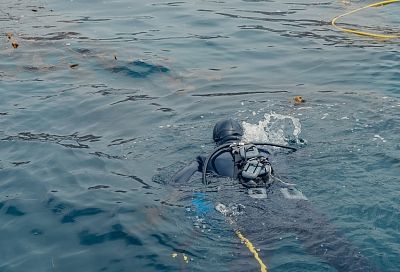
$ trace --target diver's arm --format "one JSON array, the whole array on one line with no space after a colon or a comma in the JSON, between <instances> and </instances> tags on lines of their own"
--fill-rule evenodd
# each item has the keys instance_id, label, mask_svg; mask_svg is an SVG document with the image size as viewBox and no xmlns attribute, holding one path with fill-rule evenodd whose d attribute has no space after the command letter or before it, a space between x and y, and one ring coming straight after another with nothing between
<instances>
[{"instance_id":1,"label":"diver's arm","mask_svg":"<svg viewBox=\"0 0 400 272\"><path fill-rule=\"evenodd\" d=\"M198 171L199 165L197 161L193 161L193 162L183 168L176 173L172 178L172 182L177 183L184 183L188 182L195 172Z\"/></svg>"},{"instance_id":2,"label":"diver's arm","mask_svg":"<svg viewBox=\"0 0 400 272\"><path fill-rule=\"evenodd\" d=\"M311 254L322 258L329 262L330 264L340 272L374 272L379 271L374 265L370 263L368 259L363 256L358 248L356 247L348 240L333 226L313 209L308 201L300 200L299 202L298 217L296 219L296 229L300 239L307 250Z\"/></svg>"},{"instance_id":3,"label":"diver's arm","mask_svg":"<svg viewBox=\"0 0 400 272\"><path fill-rule=\"evenodd\" d=\"M198 156L195 161L191 162L191 163L180 170L172 177L172 182L177 183L185 183L189 181L191 177L195 174L196 171L202 172L202 166L205 159L205 156Z\"/></svg>"}]
</instances>

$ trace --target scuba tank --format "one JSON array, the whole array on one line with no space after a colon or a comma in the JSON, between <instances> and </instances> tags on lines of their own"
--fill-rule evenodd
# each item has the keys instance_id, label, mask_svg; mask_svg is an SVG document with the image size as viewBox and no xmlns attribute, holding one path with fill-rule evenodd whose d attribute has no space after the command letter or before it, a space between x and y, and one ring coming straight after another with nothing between
<instances>
[{"instance_id":1,"label":"scuba tank","mask_svg":"<svg viewBox=\"0 0 400 272\"><path fill-rule=\"evenodd\" d=\"M234 159L235 166L235 175L240 181L243 186L250 188L254 188L264 186L273 172L273 170L267 158L259 154L259 150L255 145L260 145L273 146L292 150L293 151L297 151L297 149L293 147L270 143L260 142L262 143L252 143L248 144L240 143L227 143L219 146L208 156L203 165L202 174L202 180L203 184L208 185L207 177L206 174L209 163L221 154L225 152L231 153Z\"/></svg>"}]
</instances>

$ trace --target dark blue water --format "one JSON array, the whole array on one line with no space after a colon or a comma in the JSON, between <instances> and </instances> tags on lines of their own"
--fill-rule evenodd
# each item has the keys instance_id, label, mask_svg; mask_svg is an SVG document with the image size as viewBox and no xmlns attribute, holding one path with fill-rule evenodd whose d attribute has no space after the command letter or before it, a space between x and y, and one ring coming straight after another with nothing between
<instances>
[{"instance_id":1,"label":"dark blue water","mask_svg":"<svg viewBox=\"0 0 400 272\"><path fill-rule=\"evenodd\" d=\"M324 215L367 258L382 271L397 271L400 266L400 202L398 197L400 188L400 94L399 83L400 73L399 40L380 41L338 32L329 25L334 16L372 2L258 1L115 1L12 0L0 2L1 39L0 45L0 271L259 271L259 264L234 234L234 227L212 207L216 202L250 205L236 189L210 190L204 196L205 210L200 210L193 201L198 191L205 192L201 183L179 187L168 186L168 177L199 154L212 151L211 131L215 121L225 117L231 117L256 125L272 112L294 118L301 123L299 151L291 154L277 154L274 164L277 172L286 180L296 183L318 212ZM264 232L252 233L251 238L271 271L335 271L324 260L308 254L292 232L281 228L272 243L263 239L268 231L267 225ZM345 18L340 22L372 31L398 31L400 5L393 4ZM270 134L279 132L282 126L290 132L278 140L290 143L293 127L289 121L269 129ZM295 107L291 101L295 95L302 95L307 102ZM246 216L249 227L261 218ZM20 44L15 50L11 44L12 40ZM240 227L246 235L246 221ZM6 36L7 31L13 34L10 40Z\"/></svg>"}]
</instances>

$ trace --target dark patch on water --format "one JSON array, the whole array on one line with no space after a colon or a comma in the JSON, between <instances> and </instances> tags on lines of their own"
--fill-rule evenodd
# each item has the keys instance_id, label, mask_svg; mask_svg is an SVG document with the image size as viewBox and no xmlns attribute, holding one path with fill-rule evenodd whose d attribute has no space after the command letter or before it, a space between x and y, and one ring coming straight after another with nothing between
<instances>
[{"instance_id":1,"label":"dark patch on water","mask_svg":"<svg viewBox=\"0 0 400 272\"><path fill-rule=\"evenodd\" d=\"M111 103L110 105L114 105L129 101L135 101L150 100L157 99L157 97L153 97L146 95L131 95L133 96L128 96L128 97L122 100L120 100L116 102Z\"/></svg>"},{"instance_id":2,"label":"dark patch on water","mask_svg":"<svg viewBox=\"0 0 400 272\"><path fill-rule=\"evenodd\" d=\"M26 214L26 213L22 211L18 208L15 206L9 206L6 211L6 214L16 216L22 216Z\"/></svg>"},{"instance_id":3,"label":"dark patch on water","mask_svg":"<svg viewBox=\"0 0 400 272\"><path fill-rule=\"evenodd\" d=\"M79 39L89 39L86 37L82 37L80 36L81 34L77 32L56 32L52 33L49 33L43 36L22 36L20 37L26 40L39 41L53 41L78 38Z\"/></svg>"},{"instance_id":4,"label":"dark patch on water","mask_svg":"<svg viewBox=\"0 0 400 272\"><path fill-rule=\"evenodd\" d=\"M157 233L150 235L150 236L156 239L158 244L162 245L168 248L173 252L175 252L185 254L190 256L192 253L184 249L178 247L174 245L176 242L175 238L174 237L170 237L168 234L164 233Z\"/></svg>"},{"instance_id":5,"label":"dark patch on water","mask_svg":"<svg viewBox=\"0 0 400 272\"><path fill-rule=\"evenodd\" d=\"M120 89L108 87L104 85L104 86L101 87L107 87L105 88L95 92L105 96L112 95L130 94L134 94L138 92L140 90L132 89ZM95 88L100 88L100 86L96 86Z\"/></svg>"},{"instance_id":6,"label":"dark patch on water","mask_svg":"<svg viewBox=\"0 0 400 272\"><path fill-rule=\"evenodd\" d=\"M154 201L159 201L160 203L161 204L167 206L181 208L188 208L188 206L185 206L180 204L172 203L165 201L157 200L157 199Z\"/></svg>"},{"instance_id":7,"label":"dark patch on water","mask_svg":"<svg viewBox=\"0 0 400 272\"><path fill-rule=\"evenodd\" d=\"M168 73L169 71L170 70L166 67L161 65L154 65L143 61L137 60L127 65L121 66L123 65L118 65L111 68L108 68L109 71L113 73L118 73L126 75L132 78L145 78L152 75L160 73Z\"/></svg>"},{"instance_id":8,"label":"dark patch on water","mask_svg":"<svg viewBox=\"0 0 400 272\"><path fill-rule=\"evenodd\" d=\"M132 179L141 184L142 184L144 189L150 189L154 187L151 186L142 179L134 175L130 175L114 172L110 172L113 174L118 175L116 176L121 176Z\"/></svg>"},{"instance_id":9,"label":"dark patch on water","mask_svg":"<svg viewBox=\"0 0 400 272\"><path fill-rule=\"evenodd\" d=\"M64 203L57 203L57 202L56 198L52 197L47 201L46 206L48 206L53 213L59 215L66 213L64 212L69 210L73 207L71 205Z\"/></svg>"},{"instance_id":10,"label":"dark patch on water","mask_svg":"<svg viewBox=\"0 0 400 272\"><path fill-rule=\"evenodd\" d=\"M103 157L109 159L117 159L121 160L126 158L125 157L116 155L112 155L102 152L96 151L98 152L88 153L94 155L98 157Z\"/></svg>"},{"instance_id":11,"label":"dark patch on water","mask_svg":"<svg viewBox=\"0 0 400 272\"><path fill-rule=\"evenodd\" d=\"M126 139L122 139L122 138L120 139L116 139L111 141L111 143L106 146L113 146L122 145L136 140L136 138Z\"/></svg>"},{"instance_id":12,"label":"dark patch on water","mask_svg":"<svg viewBox=\"0 0 400 272\"><path fill-rule=\"evenodd\" d=\"M23 161L21 162L11 162L14 166L18 166L26 164L28 164L32 161Z\"/></svg>"},{"instance_id":13,"label":"dark patch on water","mask_svg":"<svg viewBox=\"0 0 400 272\"><path fill-rule=\"evenodd\" d=\"M326 2L310 3L304 3L292 2L288 2L284 4L291 5L308 6L327 6L332 5L332 2Z\"/></svg>"},{"instance_id":14,"label":"dark patch on water","mask_svg":"<svg viewBox=\"0 0 400 272\"><path fill-rule=\"evenodd\" d=\"M255 13L264 15L269 16L285 16L297 13L293 11L282 11L268 12L264 11L248 10L238 10L238 11L251 13Z\"/></svg>"},{"instance_id":15,"label":"dark patch on water","mask_svg":"<svg viewBox=\"0 0 400 272\"><path fill-rule=\"evenodd\" d=\"M94 185L96 186L92 186L88 188L88 190L92 190L105 189L110 188L110 186L106 185Z\"/></svg>"},{"instance_id":16,"label":"dark patch on water","mask_svg":"<svg viewBox=\"0 0 400 272\"><path fill-rule=\"evenodd\" d=\"M177 1L175 2L159 3L154 3L151 5L156 6L171 6L175 7L177 6L181 6L181 4L185 4L186 2L181 1Z\"/></svg>"},{"instance_id":17,"label":"dark patch on water","mask_svg":"<svg viewBox=\"0 0 400 272\"><path fill-rule=\"evenodd\" d=\"M161 108L155 109L158 111L169 112L173 112L174 110L170 108L163 107Z\"/></svg>"},{"instance_id":18,"label":"dark patch on water","mask_svg":"<svg viewBox=\"0 0 400 272\"><path fill-rule=\"evenodd\" d=\"M207 40L222 38L229 38L228 36L214 35L215 36L199 35L195 35L192 37L198 38L196 39Z\"/></svg>"},{"instance_id":19,"label":"dark patch on water","mask_svg":"<svg viewBox=\"0 0 400 272\"><path fill-rule=\"evenodd\" d=\"M31 26L34 28L40 29L41 28L45 29L56 28L56 26L54 25L48 25L46 26Z\"/></svg>"},{"instance_id":20,"label":"dark patch on water","mask_svg":"<svg viewBox=\"0 0 400 272\"><path fill-rule=\"evenodd\" d=\"M268 93L288 93L288 91L254 91L252 92L234 92L220 93L216 93L198 94L192 94L192 96L202 97L206 97L223 96L233 96L250 95Z\"/></svg>"},{"instance_id":21,"label":"dark patch on water","mask_svg":"<svg viewBox=\"0 0 400 272\"><path fill-rule=\"evenodd\" d=\"M66 23L77 23L94 22L102 22L111 20L112 19L104 18L100 19L96 19L90 18L89 16L85 16L79 19L67 20L62 20L57 22Z\"/></svg>"},{"instance_id":22,"label":"dark patch on water","mask_svg":"<svg viewBox=\"0 0 400 272\"><path fill-rule=\"evenodd\" d=\"M56 71L59 67L51 65L47 65L45 66L23 66L23 69L28 72L43 72L52 71Z\"/></svg>"},{"instance_id":23,"label":"dark patch on water","mask_svg":"<svg viewBox=\"0 0 400 272\"><path fill-rule=\"evenodd\" d=\"M89 54L93 54L92 50L91 50L87 48L75 48L74 51L80 54L85 54L85 55Z\"/></svg>"},{"instance_id":24,"label":"dark patch on water","mask_svg":"<svg viewBox=\"0 0 400 272\"><path fill-rule=\"evenodd\" d=\"M77 132L70 135L55 135L44 133L39 133L37 134L29 132L23 132L18 134L15 136L9 136L0 140L5 141L37 141L42 142L53 143L61 145L65 147L74 148L82 148L86 149L90 146L82 142L96 142L101 140L101 136L88 135L79 136Z\"/></svg>"},{"instance_id":25,"label":"dark patch on water","mask_svg":"<svg viewBox=\"0 0 400 272\"><path fill-rule=\"evenodd\" d=\"M124 228L121 224L116 224L111 227L113 229L105 234L92 233L88 230L84 230L79 233L80 244L88 246L107 242L108 241L114 241L119 240L123 241L128 245L134 245L139 246L143 245L140 239L131 234L127 233Z\"/></svg>"},{"instance_id":26,"label":"dark patch on water","mask_svg":"<svg viewBox=\"0 0 400 272\"><path fill-rule=\"evenodd\" d=\"M104 212L102 209L98 208L84 208L86 209L77 210L73 210L68 213L69 214L64 215L62 219L61 218L61 223L71 223L75 222L77 218L85 216L91 216L99 214Z\"/></svg>"}]
</instances>

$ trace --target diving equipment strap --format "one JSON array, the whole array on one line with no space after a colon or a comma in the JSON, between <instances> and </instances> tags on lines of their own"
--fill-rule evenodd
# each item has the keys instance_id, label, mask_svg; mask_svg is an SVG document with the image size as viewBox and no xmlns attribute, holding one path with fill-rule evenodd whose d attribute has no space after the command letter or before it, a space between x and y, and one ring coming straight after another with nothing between
<instances>
[{"instance_id":1,"label":"diving equipment strap","mask_svg":"<svg viewBox=\"0 0 400 272\"><path fill-rule=\"evenodd\" d=\"M207 158L203 164L202 169L202 181L204 185L208 185L207 176L207 169L210 161L217 157L221 154L225 152L230 152L234 157L235 163L242 161L244 159L249 159L256 157L259 152L260 148L257 148L256 145L264 145L277 147L282 148L289 149L293 151L297 151L297 149L293 147L277 144L262 142L257 142L252 144L238 143L228 143L218 146ZM270 165L267 169L265 162L257 163L254 161L244 165L245 178L249 177L254 176L257 171L260 171L261 175L265 173L263 171L271 173L273 171ZM240 169L235 166L235 177L238 176ZM235 154L231 152L235 149L239 149L239 152ZM267 160L264 156L258 156L263 158ZM244 147L247 146L241 150L240 147ZM262 165L264 165L264 171ZM238 159L241 158L241 160Z\"/></svg>"}]
</instances>

